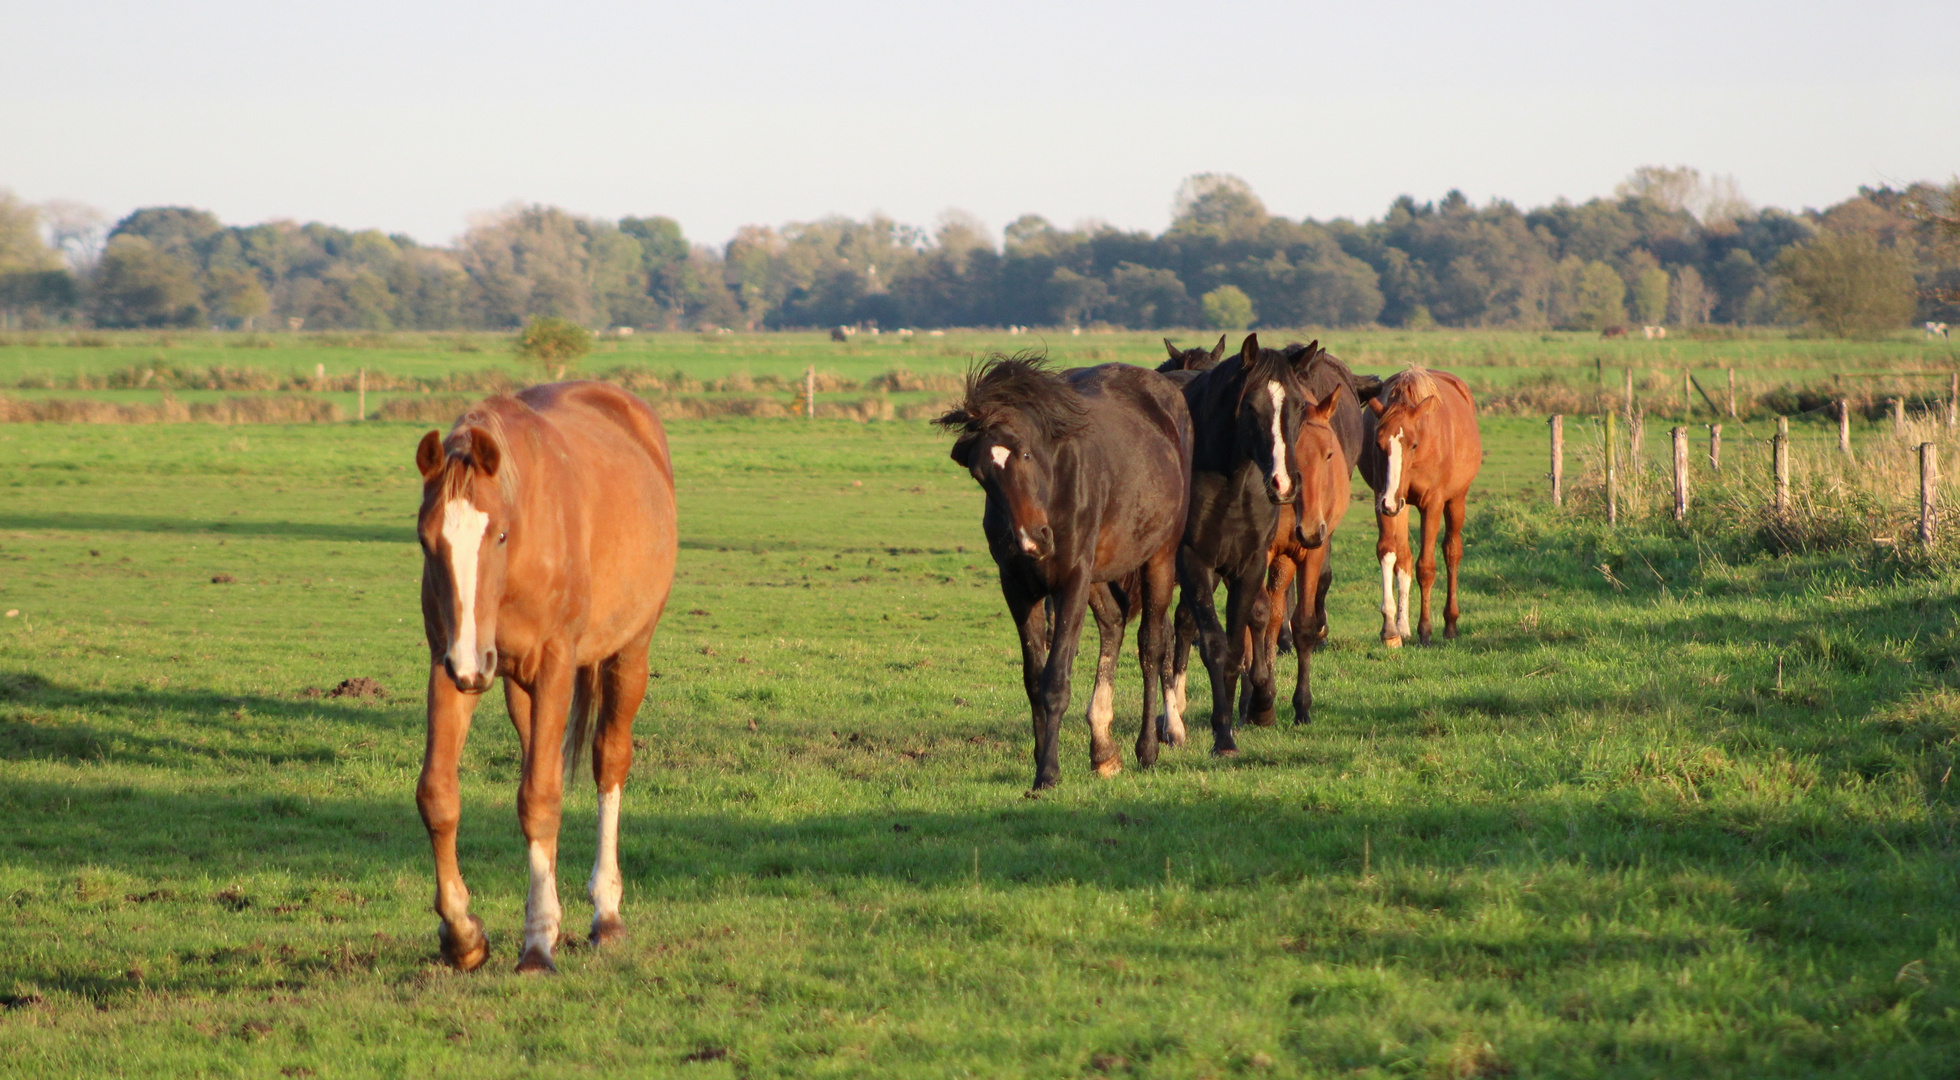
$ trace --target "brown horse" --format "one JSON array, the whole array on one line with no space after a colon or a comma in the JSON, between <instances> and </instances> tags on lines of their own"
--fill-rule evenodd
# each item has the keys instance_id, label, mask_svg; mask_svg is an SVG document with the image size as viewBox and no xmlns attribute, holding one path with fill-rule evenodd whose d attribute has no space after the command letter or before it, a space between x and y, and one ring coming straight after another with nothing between
<instances>
[{"instance_id":1,"label":"brown horse","mask_svg":"<svg viewBox=\"0 0 1960 1080\"><path fill-rule=\"evenodd\" d=\"M474 970L488 959L488 943L481 920L471 913L455 850L459 820L458 761L476 705L499 673L523 757L516 806L529 851L530 885L519 971L551 971L560 922L555 863L564 782L589 742L598 794L598 850L589 887L594 945L622 935L617 841L621 791L632 757L631 725L648 680L648 644L667 599L677 552L676 516L671 464L663 429L650 409L633 395L601 383L570 381L488 399L461 416L446 438L431 430L415 454L425 484L417 531L424 554L422 606L431 659L427 706L427 744L416 800L434 847L441 956L460 970Z\"/></svg>"},{"instance_id":2,"label":"brown horse","mask_svg":"<svg viewBox=\"0 0 1960 1080\"><path fill-rule=\"evenodd\" d=\"M1293 697L1295 724L1311 722L1312 697L1310 679L1312 650L1327 633L1326 598L1332 579L1330 558L1333 532L1344 517L1350 497L1350 454L1337 427L1336 414L1340 409L1358 413L1351 394L1343 401L1340 387L1307 408L1292 450L1298 473L1298 495L1293 502L1282 506L1267 578L1268 616L1255 647L1262 650L1265 669L1272 670L1284 628L1291 627L1293 648L1298 660ZM1252 705L1256 693L1246 695L1246 711L1255 724L1271 725L1275 714ZM1295 605L1289 616L1286 602L1297 577L1299 586Z\"/></svg>"},{"instance_id":3,"label":"brown horse","mask_svg":"<svg viewBox=\"0 0 1960 1080\"><path fill-rule=\"evenodd\" d=\"M1448 524L1445 545L1447 576L1444 637L1457 637L1458 579L1467 493L1481 465L1482 451L1474 401L1464 381L1446 372L1412 368L1384 380L1379 395L1369 402L1368 435L1361 464L1362 474L1377 495L1378 557L1382 573L1383 642L1397 648L1409 634L1410 563L1421 586L1420 642L1431 643L1430 599L1436 571L1435 548L1439 527ZM1407 508L1412 503L1422 512L1420 562L1414 559L1409 545Z\"/></svg>"}]
</instances>

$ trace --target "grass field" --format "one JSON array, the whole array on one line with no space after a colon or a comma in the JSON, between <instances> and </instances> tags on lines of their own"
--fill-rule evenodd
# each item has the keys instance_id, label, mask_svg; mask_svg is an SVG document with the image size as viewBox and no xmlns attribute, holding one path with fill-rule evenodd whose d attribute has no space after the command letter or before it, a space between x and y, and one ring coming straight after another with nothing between
<instances>
[{"instance_id":1,"label":"grass field","mask_svg":"<svg viewBox=\"0 0 1960 1080\"><path fill-rule=\"evenodd\" d=\"M1026 801L1030 745L1015 646L979 532L979 494L924 424L697 420L670 425L682 500L682 561L641 718L621 844L630 939L619 948L563 950L556 980L513 976L525 871L514 811L516 737L487 700L465 761L463 867L493 939L491 966L463 977L436 964L428 850L413 802L426 656L417 619L415 424L0 426L0 610L0 735L0 918L0 1074L143 1076L1873 1076L1949 1075L1960 1056L1960 921L1955 912L1960 640L1952 574L1890 575L1850 556L1767 559L1653 525L1619 532L1540 507L1543 425L1535 419L1494 419L1465 561L1464 639L1445 648L1382 650L1365 504L1338 537L1332 646L1316 660L1316 725L1244 732L1242 759L1213 761L1199 744L1105 782L1088 773L1085 725L1070 721L1062 788ZM569 804L560 873L569 927L581 924L594 801L586 788ZM1126 649L1118 743L1133 737L1141 685ZM308 697L351 676L379 680L384 701ZM697 361L802 369L791 355ZM893 365L867 348L867 375Z\"/></svg>"}]
</instances>

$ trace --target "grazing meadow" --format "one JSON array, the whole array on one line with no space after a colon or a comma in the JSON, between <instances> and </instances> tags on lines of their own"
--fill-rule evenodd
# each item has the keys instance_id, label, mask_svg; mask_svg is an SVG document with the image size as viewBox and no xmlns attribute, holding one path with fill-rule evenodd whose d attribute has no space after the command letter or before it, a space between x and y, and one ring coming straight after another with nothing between
<instances>
[{"instance_id":1,"label":"grazing meadow","mask_svg":"<svg viewBox=\"0 0 1960 1080\"><path fill-rule=\"evenodd\" d=\"M1771 555L1748 532L1642 516L1610 531L1585 493L1583 440L1569 430L1577 496L1546 506L1541 415L1490 415L1464 560L1463 637L1390 651L1379 643L1379 578L1365 501L1336 536L1330 643L1315 660L1316 723L1242 733L1229 761L1207 755L1201 667L1192 744L1139 771L1129 755L1142 697L1132 640L1118 685L1118 742L1132 768L1100 781L1088 770L1086 648L1065 730L1064 784L1025 799L1032 748L1018 654L980 529L974 484L920 419L671 420L683 533L677 577L637 725L620 855L630 938L600 951L567 944L556 978L513 975L526 880L515 815L516 737L488 694L464 759L461 853L492 960L459 976L436 961L427 842L414 803L426 675L412 518L420 495L411 455L428 422L0 424L0 1074L114 1076L1927 1076L1960 1061L1960 572L1869 544ZM10 398L154 402L166 391L109 385L118 371L220 365L299 380L367 368L409 387L495 366L519 378L506 341L435 334L332 340L234 335L0 344L0 381ZM1549 376L1583 388L1637 354L1660 378L1688 360L1764 387L1831 380L1833 371L1945 371L1944 345L1758 339L1600 343L1577 335L1325 335L1360 368L1381 373L1414 358L1496 383ZM1042 345L1038 337L699 336L609 342L582 369L682 369L703 394L791 394L810 364L864 385L892 370L948 377L982 348ZM559 867L568 930L583 926L595 804L588 782L569 796ZM1155 335L1049 337L1062 361L1151 360ZM835 390L839 401L879 394L922 416L943 390ZM337 387L262 391L328 396L352 416L354 395Z\"/></svg>"}]
</instances>

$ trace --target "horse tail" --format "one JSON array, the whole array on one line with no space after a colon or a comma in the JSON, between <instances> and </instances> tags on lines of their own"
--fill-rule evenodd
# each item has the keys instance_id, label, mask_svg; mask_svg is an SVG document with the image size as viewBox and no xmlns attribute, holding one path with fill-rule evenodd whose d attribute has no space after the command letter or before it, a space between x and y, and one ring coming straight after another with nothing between
<instances>
[{"instance_id":1,"label":"horse tail","mask_svg":"<svg viewBox=\"0 0 1960 1080\"><path fill-rule=\"evenodd\" d=\"M595 664L577 669L574 680L574 692L566 724L562 756L566 782L572 781L581 762L590 751L596 734L596 725L593 720L601 693L601 665Z\"/></svg>"}]
</instances>

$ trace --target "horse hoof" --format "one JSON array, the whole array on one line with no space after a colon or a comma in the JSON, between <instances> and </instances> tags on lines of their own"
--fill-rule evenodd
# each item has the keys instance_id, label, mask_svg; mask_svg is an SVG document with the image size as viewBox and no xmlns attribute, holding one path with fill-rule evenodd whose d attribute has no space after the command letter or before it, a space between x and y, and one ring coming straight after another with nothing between
<instances>
[{"instance_id":1,"label":"horse hoof","mask_svg":"<svg viewBox=\"0 0 1960 1080\"><path fill-rule=\"evenodd\" d=\"M1101 777L1107 779L1115 776L1123 772L1120 758L1112 757L1108 760L1094 764L1094 771Z\"/></svg>"},{"instance_id":2,"label":"horse hoof","mask_svg":"<svg viewBox=\"0 0 1960 1080\"><path fill-rule=\"evenodd\" d=\"M447 922L440 924L438 930L440 954L444 962L462 972L474 971L486 962L489 950L484 925L479 917L471 915L468 920L466 933L459 936Z\"/></svg>"},{"instance_id":3,"label":"horse hoof","mask_svg":"<svg viewBox=\"0 0 1960 1080\"><path fill-rule=\"evenodd\" d=\"M1276 722L1276 711L1271 708L1265 708L1254 713L1250 721L1253 725L1261 727L1272 727Z\"/></svg>"},{"instance_id":4,"label":"horse hoof","mask_svg":"<svg viewBox=\"0 0 1960 1080\"><path fill-rule=\"evenodd\" d=\"M1216 757L1228 758L1240 756L1241 752L1235 747L1227 747L1225 748L1217 748L1212 751L1212 755Z\"/></svg>"},{"instance_id":5,"label":"horse hoof","mask_svg":"<svg viewBox=\"0 0 1960 1080\"><path fill-rule=\"evenodd\" d=\"M526 948L515 969L518 974L558 974L557 969L549 953L540 947L533 946Z\"/></svg>"},{"instance_id":6,"label":"horse hoof","mask_svg":"<svg viewBox=\"0 0 1960 1080\"><path fill-rule=\"evenodd\" d=\"M1454 625L1446 627L1443 635L1446 640L1455 640L1458 636L1458 630Z\"/></svg>"},{"instance_id":7,"label":"horse hoof","mask_svg":"<svg viewBox=\"0 0 1960 1080\"><path fill-rule=\"evenodd\" d=\"M1182 732L1174 733L1162 740L1162 743L1172 748L1180 748L1188 744L1188 735Z\"/></svg>"},{"instance_id":8,"label":"horse hoof","mask_svg":"<svg viewBox=\"0 0 1960 1080\"><path fill-rule=\"evenodd\" d=\"M593 927L589 937L590 943L596 947L623 939L627 934L623 921L616 915L595 917Z\"/></svg>"},{"instance_id":9,"label":"horse hoof","mask_svg":"<svg viewBox=\"0 0 1960 1080\"><path fill-rule=\"evenodd\" d=\"M1299 727L1307 726L1312 723L1312 719L1311 709L1302 709L1296 706L1295 713L1294 726Z\"/></svg>"},{"instance_id":10,"label":"horse hoof","mask_svg":"<svg viewBox=\"0 0 1960 1080\"><path fill-rule=\"evenodd\" d=\"M1403 639L1399 636L1384 635L1382 640L1384 645L1388 648L1395 649L1401 648L1403 644Z\"/></svg>"}]
</instances>

